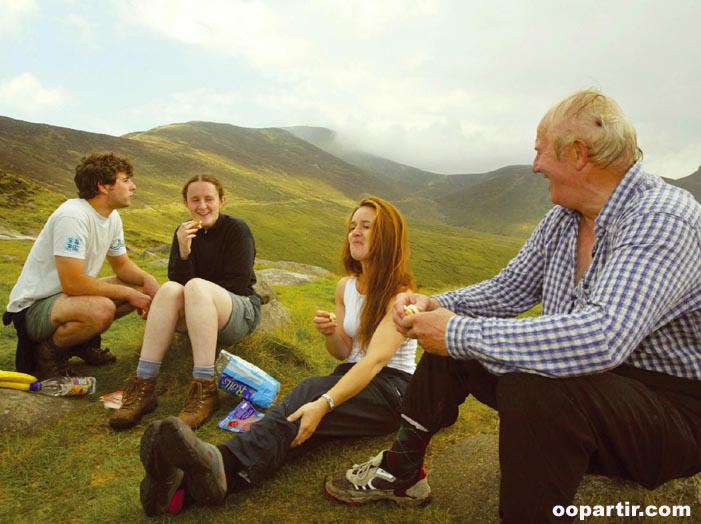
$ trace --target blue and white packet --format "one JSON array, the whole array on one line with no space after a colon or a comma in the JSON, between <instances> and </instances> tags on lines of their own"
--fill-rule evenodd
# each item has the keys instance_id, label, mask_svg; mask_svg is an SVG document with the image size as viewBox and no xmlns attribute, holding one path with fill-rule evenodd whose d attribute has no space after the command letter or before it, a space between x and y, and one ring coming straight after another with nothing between
<instances>
[{"instance_id":1,"label":"blue and white packet","mask_svg":"<svg viewBox=\"0 0 701 524\"><path fill-rule=\"evenodd\" d=\"M218 383L219 388L229 393L237 395L261 408L266 409L272 404L277 395L280 384L277 380L256 366L233 354L224 369Z\"/></svg>"}]
</instances>

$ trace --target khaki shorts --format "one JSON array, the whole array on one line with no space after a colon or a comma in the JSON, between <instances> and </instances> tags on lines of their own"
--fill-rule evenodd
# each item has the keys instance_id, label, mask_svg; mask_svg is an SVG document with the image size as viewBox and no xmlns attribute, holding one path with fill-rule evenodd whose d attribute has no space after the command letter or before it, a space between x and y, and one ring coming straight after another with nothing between
<instances>
[{"instance_id":1,"label":"khaki shorts","mask_svg":"<svg viewBox=\"0 0 701 524\"><path fill-rule=\"evenodd\" d=\"M260 322L260 303L257 296L251 297L241 297L229 291L232 302L232 312L228 322L218 334L217 343L220 346L226 346L232 344L244 336L254 331Z\"/></svg>"},{"instance_id":2,"label":"khaki shorts","mask_svg":"<svg viewBox=\"0 0 701 524\"><path fill-rule=\"evenodd\" d=\"M55 302L63 293L58 293L37 301L28 308L26 314L26 329L30 339L37 342L48 339L52 335L56 328L51 323L51 313Z\"/></svg>"}]
</instances>

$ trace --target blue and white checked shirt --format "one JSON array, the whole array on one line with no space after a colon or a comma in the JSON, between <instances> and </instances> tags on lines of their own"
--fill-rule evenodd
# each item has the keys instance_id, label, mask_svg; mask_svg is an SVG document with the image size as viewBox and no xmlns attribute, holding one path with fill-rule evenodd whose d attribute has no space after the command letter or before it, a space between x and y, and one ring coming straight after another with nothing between
<instances>
[{"instance_id":1,"label":"blue and white checked shirt","mask_svg":"<svg viewBox=\"0 0 701 524\"><path fill-rule=\"evenodd\" d=\"M660 178L643 172L638 162L628 171L595 220L595 240L591 265L575 287L579 213L557 205L545 216L516 257L494 278L476 285L442 294L436 297L442 305L456 313L447 325L446 342L450 355L457 359L477 359L491 372L497 374L518 371L557 377L577 376L605 371L622 363L679 377L701 380L701 207L689 193L666 183ZM509 319L529 309L542 301L542 315L537 318Z\"/></svg>"}]
</instances>

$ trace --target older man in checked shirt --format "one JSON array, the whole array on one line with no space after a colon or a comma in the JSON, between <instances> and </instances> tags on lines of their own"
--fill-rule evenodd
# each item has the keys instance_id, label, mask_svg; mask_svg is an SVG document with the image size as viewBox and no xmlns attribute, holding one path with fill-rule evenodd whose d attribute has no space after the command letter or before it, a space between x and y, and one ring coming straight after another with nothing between
<instances>
[{"instance_id":1,"label":"older man in checked shirt","mask_svg":"<svg viewBox=\"0 0 701 524\"><path fill-rule=\"evenodd\" d=\"M369 462L326 478L326 491L332 497L355 504L382 498L410 504L426 503L431 497L422 462L432 434L456 421L459 406L470 394L498 411L500 418L500 514L502 523L568 523L568 516L554 516L553 507L570 505L585 472L633 480L648 488L701 471L701 208L693 196L642 170L635 129L612 98L595 91L580 91L550 109L538 126L533 171L547 178L554 208L546 215L516 257L496 277L476 285L432 297L408 293L399 296L393 312L397 330L417 339L426 351L412 379L402 408L404 421L390 450L384 451ZM540 302L543 314L536 318L515 318ZM414 303L422 312L407 317L403 306Z\"/></svg>"}]
</instances>

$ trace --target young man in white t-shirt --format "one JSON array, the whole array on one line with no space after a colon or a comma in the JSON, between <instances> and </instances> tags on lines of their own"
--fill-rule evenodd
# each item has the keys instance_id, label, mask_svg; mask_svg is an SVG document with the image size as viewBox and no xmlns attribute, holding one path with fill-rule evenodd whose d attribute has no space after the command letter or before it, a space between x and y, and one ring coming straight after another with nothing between
<instances>
[{"instance_id":1,"label":"young man in white t-shirt","mask_svg":"<svg viewBox=\"0 0 701 524\"><path fill-rule=\"evenodd\" d=\"M16 370L30 373L41 379L68 374L67 361L73 355L81 356L87 363L100 364L114 361L114 356L94 343L101 333L108 329L114 320L136 309L144 317L159 286L155 278L135 265L127 256L121 219L117 210L129 206L135 186L132 180L133 166L128 159L114 154L95 154L82 159L76 170L75 181L80 198L66 201L54 211L34 243L19 278L12 291L3 321L7 324L14 322L19 338L16 359ZM114 277L96 278L106 257L114 272Z\"/></svg>"}]
</instances>

